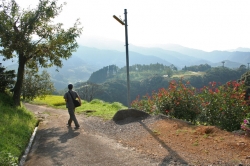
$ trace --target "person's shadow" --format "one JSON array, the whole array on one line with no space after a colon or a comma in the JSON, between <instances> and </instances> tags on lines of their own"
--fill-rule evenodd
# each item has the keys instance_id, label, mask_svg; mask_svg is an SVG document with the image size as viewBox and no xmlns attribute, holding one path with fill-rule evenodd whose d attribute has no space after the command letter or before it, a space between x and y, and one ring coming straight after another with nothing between
<instances>
[{"instance_id":1,"label":"person's shadow","mask_svg":"<svg viewBox=\"0 0 250 166\"><path fill-rule=\"evenodd\" d=\"M68 127L68 131L69 132L65 133L59 137L59 141L60 139L61 143L64 143L68 141L68 139L71 139L79 135L80 133L81 132L76 132L76 130L72 130L72 127Z\"/></svg>"}]
</instances>

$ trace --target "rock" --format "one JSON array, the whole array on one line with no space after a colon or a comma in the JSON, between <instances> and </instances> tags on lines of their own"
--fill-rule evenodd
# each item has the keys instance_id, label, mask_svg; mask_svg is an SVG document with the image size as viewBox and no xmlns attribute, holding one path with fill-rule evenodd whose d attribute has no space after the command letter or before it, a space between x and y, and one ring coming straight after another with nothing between
<instances>
[{"instance_id":1,"label":"rock","mask_svg":"<svg viewBox=\"0 0 250 166\"><path fill-rule=\"evenodd\" d=\"M114 115L113 120L114 121L118 121L123 120L129 118L136 118L134 119L142 118L146 118L150 116L148 113L138 110L134 109L123 109L125 110L120 110Z\"/></svg>"},{"instance_id":2,"label":"rock","mask_svg":"<svg viewBox=\"0 0 250 166\"><path fill-rule=\"evenodd\" d=\"M236 130L234 131L231 132L237 135L245 135L245 131L241 130Z\"/></svg>"}]
</instances>

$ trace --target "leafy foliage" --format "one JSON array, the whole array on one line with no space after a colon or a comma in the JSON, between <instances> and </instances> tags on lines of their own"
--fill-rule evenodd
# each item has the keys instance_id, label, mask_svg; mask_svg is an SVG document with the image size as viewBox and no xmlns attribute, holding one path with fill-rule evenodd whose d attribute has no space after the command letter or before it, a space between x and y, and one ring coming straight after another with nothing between
<instances>
[{"instance_id":1,"label":"leafy foliage","mask_svg":"<svg viewBox=\"0 0 250 166\"><path fill-rule=\"evenodd\" d=\"M123 80L111 80L113 81L106 82L102 84L101 83L101 87L96 94L95 98L98 99L103 100L107 102L110 102L117 101L118 98L120 100L118 101L124 104L127 103L127 82Z\"/></svg>"},{"instance_id":2,"label":"leafy foliage","mask_svg":"<svg viewBox=\"0 0 250 166\"><path fill-rule=\"evenodd\" d=\"M243 73L247 71L237 70L236 68L235 70L224 67L214 67L216 68L212 68L205 73L203 80L204 78L204 82L207 86L208 83L213 81L219 83L224 84L229 81L232 80L238 80Z\"/></svg>"},{"instance_id":3,"label":"leafy foliage","mask_svg":"<svg viewBox=\"0 0 250 166\"><path fill-rule=\"evenodd\" d=\"M80 36L82 28L78 28L80 23L78 19L75 23L74 26L66 30L62 28L63 24L60 23L52 25L52 20L62 12L62 5L58 5L56 0L40 0L36 9L32 9L22 10L16 2L15 0L5 1L7 0L3 0L0 9L0 47L2 47L0 54L6 59L18 58L18 65L17 80L13 91L14 93L13 98L16 105L20 105L20 98L23 81L25 66L32 69L38 70L38 67L50 67L54 65L58 67L62 67L62 59L67 59L71 56L73 51L76 51L77 46L76 38Z\"/></svg>"},{"instance_id":4,"label":"leafy foliage","mask_svg":"<svg viewBox=\"0 0 250 166\"><path fill-rule=\"evenodd\" d=\"M249 88L250 88L250 71L246 72L242 75L238 81L243 81L244 82L246 87Z\"/></svg>"},{"instance_id":5,"label":"leafy foliage","mask_svg":"<svg viewBox=\"0 0 250 166\"><path fill-rule=\"evenodd\" d=\"M222 86L217 87L215 82L210 83L211 86L206 86L202 89L198 90L191 86L190 87L188 81L185 85L181 80L178 83L175 81L170 82L169 88L167 90L163 88L158 91L158 93L153 93L152 97L148 95L144 96L141 100L138 98L131 103L132 107L138 109L145 111L149 113L161 113L166 114L179 119L183 119L194 123L198 121L203 124L215 125L229 131L240 129L240 125L247 113L249 113L249 108L248 103L245 99L245 88L244 83L238 83L235 81L229 82Z\"/></svg>"},{"instance_id":6,"label":"leafy foliage","mask_svg":"<svg viewBox=\"0 0 250 166\"><path fill-rule=\"evenodd\" d=\"M169 82L173 80L177 82L182 79L184 81L189 81L190 85L191 86L199 89L207 86L210 82L214 81L221 85L231 80L238 80L245 70L246 69L241 67L237 69L231 69L224 67L209 68L211 66L201 64L200 67L206 69L206 72L200 72L186 71L182 70L176 71L171 68L171 66L167 66L156 63L158 64L142 65L136 65L130 66L130 96L131 100L135 100L137 96L143 96L147 94L152 95L152 92L157 91L162 88L168 89L169 85ZM95 73L93 73L90 80L97 82L104 82L102 83L96 83L98 87L93 98L95 98L110 102L115 102L115 101L123 103L125 106L127 103L127 78L126 67L121 68L121 69L116 66L112 65L99 70ZM76 89L79 89L80 87L75 86ZM115 89L119 87L119 90ZM107 73L112 73L108 75ZM172 71L169 73L167 72Z\"/></svg>"},{"instance_id":7,"label":"leafy foliage","mask_svg":"<svg viewBox=\"0 0 250 166\"><path fill-rule=\"evenodd\" d=\"M0 93L0 105L5 106L14 106L14 103L13 100L9 97L12 96L8 93Z\"/></svg>"},{"instance_id":8,"label":"leafy foliage","mask_svg":"<svg viewBox=\"0 0 250 166\"><path fill-rule=\"evenodd\" d=\"M246 133L246 135L250 135L250 114L249 112L241 125L241 129L245 131Z\"/></svg>"},{"instance_id":9,"label":"leafy foliage","mask_svg":"<svg viewBox=\"0 0 250 166\"><path fill-rule=\"evenodd\" d=\"M23 83L24 85L22 88L22 95L24 100L32 100L38 97L44 98L47 95L52 94L53 90L54 92L55 90L54 86L50 79L50 75L44 70L40 76L37 72L36 72L33 70L27 70L26 69Z\"/></svg>"},{"instance_id":10,"label":"leafy foliage","mask_svg":"<svg viewBox=\"0 0 250 166\"><path fill-rule=\"evenodd\" d=\"M116 65L110 65L105 67L104 67L101 69L97 71L92 73L88 81L88 82L97 83L103 83L108 79L113 78L115 74L116 74L119 69Z\"/></svg>"},{"instance_id":11,"label":"leafy foliage","mask_svg":"<svg viewBox=\"0 0 250 166\"><path fill-rule=\"evenodd\" d=\"M212 68L211 67L211 66L207 64L199 64L201 65L189 66L190 67L185 66L182 70L187 71L192 71L196 72L201 71L206 71Z\"/></svg>"},{"instance_id":12,"label":"leafy foliage","mask_svg":"<svg viewBox=\"0 0 250 166\"><path fill-rule=\"evenodd\" d=\"M177 82L178 81L171 81L168 89L163 88L159 89L158 93L154 92L153 91L152 97L148 95L144 96L142 100L141 101L139 97L134 101L132 103L132 107L136 108L137 109L145 111L152 114L160 114L158 113L168 114L173 117L180 119L184 119L193 122L195 122L199 113L199 108L197 107L199 104L199 100L197 100L197 96L195 95L196 91L196 89L190 86L188 89L189 84L183 84L181 79Z\"/></svg>"},{"instance_id":13,"label":"leafy foliage","mask_svg":"<svg viewBox=\"0 0 250 166\"><path fill-rule=\"evenodd\" d=\"M76 89L78 93L81 98L82 99L89 102L93 100L95 97L95 96L98 92L99 90L100 92L100 85L93 83L89 82L86 82L82 83L76 83L75 85L77 88Z\"/></svg>"},{"instance_id":14,"label":"leafy foliage","mask_svg":"<svg viewBox=\"0 0 250 166\"><path fill-rule=\"evenodd\" d=\"M0 93L4 93L6 90L7 89L13 88L13 86L15 82L14 77L15 79L15 72L14 70L4 71L7 69L1 65L1 62L0 64Z\"/></svg>"},{"instance_id":15,"label":"leafy foliage","mask_svg":"<svg viewBox=\"0 0 250 166\"><path fill-rule=\"evenodd\" d=\"M157 75L166 75L167 77L171 77L173 74L173 67L175 70L175 67L173 66L166 66L162 64L156 63L158 64L142 65L138 64L130 66L129 68L129 72L130 78L136 81L138 81ZM91 74L90 78L89 78L88 82L99 83L103 83L107 81L114 80L126 80L127 78L127 70L126 66L122 68L117 67L119 66L114 65L110 65L105 67Z\"/></svg>"},{"instance_id":16,"label":"leafy foliage","mask_svg":"<svg viewBox=\"0 0 250 166\"><path fill-rule=\"evenodd\" d=\"M229 131L240 129L240 125L249 110L248 102L245 99L245 88L244 83L238 83L235 81L229 81L231 82L227 82L225 85L219 86L217 87L215 82L211 82L209 87L205 87L201 89L200 97L202 98L202 113L200 116L200 120L205 123L218 126Z\"/></svg>"}]
</instances>

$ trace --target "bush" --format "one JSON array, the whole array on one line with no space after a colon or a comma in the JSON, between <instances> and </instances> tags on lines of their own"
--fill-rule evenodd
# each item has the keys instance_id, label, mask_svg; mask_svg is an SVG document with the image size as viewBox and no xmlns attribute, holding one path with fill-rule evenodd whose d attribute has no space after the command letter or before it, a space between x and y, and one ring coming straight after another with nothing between
<instances>
[{"instance_id":1,"label":"bush","mask_svg":"<svg viewBox=\"0 0 250 166\"><path fill-rule=\"evenodd\" d=\"M9 89L13 88L15 81L14 77L15 78L16 77L15 72L15 70L11 70L5 71L7 69L1 65L1 62L0 64L0 93L4 93L7 89Z\"/></svg>"},{"instance_id":2,"label":"bush","mask_svg":"<svg viewBox=\"0 0 250 166\"><path fill-rule=\"evenodd\" d=\"M249 112L241 125L241 129L245 131L246 135L250 135L250 114Z\"/></svg>"},{"instance_id":3,"label":"bush","mask_svg":"<svg viewBox=\"0 0 250 166\"><path fill-rule=\"evenodd\" d=\"M240 129L240 125L245 117L249 107L245 100L244 101L245 95L245 89L244 85L235 81L231 81L226 84L222 86L217 87L215 82L210 83L210 87L204 87L201 91L200 97L201 95L202 97L204 102L202 103L203 107L202 114L200 119L202 122L205 118L205 122L206 122L211 125L215 125L229 131Z\"/></svg>"},{"instance_id":4,"label":"bush","mask_svg":"<svg viewBox=\"0 0 250 166\"><path fill-rule=\"evenodd\" d=\"M170 116L175 118L182 119L195 123L196 119L200 112L198 96L195 95L196 91L196 89L189 86L189 82L185 83L184 85L181 79L179 82L173 81L171 81L168 90L164 88L159 89L158 93L154 92L152 93L152 97L148 95L143 97L143 100L140 101L139 97L134 101L131 103L132 107L146 112L152 114L157 114L162 113L160 114L170 115Z\"/></svg>"},{"instance_id":5,"label":"bush","mask_svg":"<svg viewBox=\"0 0 250 166\"><path fill-rule=\"evenodd\" d=\"M160 113L168 115L172 117L189 121L195 124L198 120L200 124L210 125L216 125L216 126L229 131L240 129L241 124L244 118L249 111L248 103L244 100L245 96L245 89L244 84L238 83L235 81L228 82L227 84L222 86L218 86L215 82L211 82L209 86L204 87L198 91L198 90L189 85L189 81L184 84L182 80L178 81L180 82L171 81L168 89L161 88L156 94L154 91L152 97L148 95L144 96L141 101L139 97L132 102L131 106L136 109L142 110L149 113L154 114L158 114Z\"/></svg>"}]
</instances>

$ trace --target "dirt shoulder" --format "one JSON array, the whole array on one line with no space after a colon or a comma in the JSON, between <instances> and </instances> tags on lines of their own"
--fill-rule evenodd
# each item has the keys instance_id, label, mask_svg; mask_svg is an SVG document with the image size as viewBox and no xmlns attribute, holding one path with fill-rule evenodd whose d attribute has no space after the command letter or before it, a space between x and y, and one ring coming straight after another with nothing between
<instances>
[{"instance_id":1,"label":"dirt shoulder","mask_svg":"<svg viewBox=\"0 0 250 166\"><path fill-rule=\"evenodd\" d=\"M185 122L160 116L155 116L144 119L127 118L127 119L115 122L111 120L105 121L96 117L87 117L84 115L76 115L81 126L80 130L75 130L71 128L67 128L66 124L68 117L68 111L49 108L44 106L39 106L26 104L27 108L36 114L38 118L43 119L39 126L37 134L34 143L26 161L25 165L29 166L38 165L87 165L136 165L158 165L162 166L167 165L241 165L250 165L250 138L245 136L224 131L212 126L194 126Z\"/></svg>"}]
</instances>

